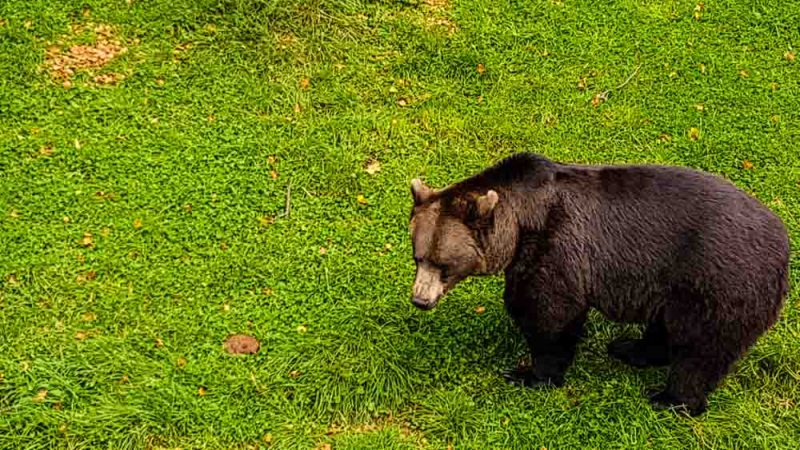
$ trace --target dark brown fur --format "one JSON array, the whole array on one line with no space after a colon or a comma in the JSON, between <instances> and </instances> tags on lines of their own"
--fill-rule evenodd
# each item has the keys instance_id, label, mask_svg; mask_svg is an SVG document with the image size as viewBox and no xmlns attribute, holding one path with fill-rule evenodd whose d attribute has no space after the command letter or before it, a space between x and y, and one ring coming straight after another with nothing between
<instances>
[{"instance_id":1,"label":"dark brown fur","mask_svg":"<svg viewBox=\"0 0 800 450\"><path fill-rule=\"evenodd\" d=\"M415 257L419 267L434 267L442 273L445 291L469 275L505 271L505 307L526 338L533 358L533 368L507 372L508 380L528 386L544 384L561 385L572 361L589 307L597 309L612 320L647 324L642 340L618 340L608 345L610 354L637 367L664 365L670 366L666 388L651 399L658 405L684 405L693 415L705 411L708 396L732 365L777 319L788 289L789 241L781 220L758 201L717 176L685 168L656 166L586 166L557 164L533 154L517 154L475 176L435 193L417 185L412 223ZM488 212L480 202L492 190L500 199ZM428 310L439 298L415 298L415 304Z\"/></svg>"}]
</instances>

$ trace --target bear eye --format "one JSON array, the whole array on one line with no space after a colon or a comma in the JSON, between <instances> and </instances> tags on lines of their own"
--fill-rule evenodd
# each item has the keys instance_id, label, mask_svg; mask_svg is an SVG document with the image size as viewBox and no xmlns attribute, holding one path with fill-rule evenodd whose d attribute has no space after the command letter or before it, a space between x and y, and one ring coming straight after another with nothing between
<instances>
[{"instance_id":1,"label":"bear eye","mask_svg":"<svg viewBox=\"0 0 800 450\"><path fill-rule=\"evenodd\" d=\"M445 279L449 277L448 276L449 267L444 265L441 265L438 267L440 271L440 277L441 279Z\"/></svg>"}]
</instances>

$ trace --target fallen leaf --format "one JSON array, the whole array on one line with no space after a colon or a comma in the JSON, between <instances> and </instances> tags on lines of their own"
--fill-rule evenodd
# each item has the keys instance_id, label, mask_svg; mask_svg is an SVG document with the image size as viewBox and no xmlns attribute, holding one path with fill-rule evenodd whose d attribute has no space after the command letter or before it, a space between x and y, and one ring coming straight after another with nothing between
<instances>
[{"instance_id":1,"label":"fallen leaf","mask_svg":"<svg viewBox=\"0 0 800 450\"><path fill-rule=\"evenodd\" d=\"M267 157L267 162L269 165L274 166L276 163L276 157L273 155L271 155Z\"/></svg>"},{"instance_id":2,"label":"fallen leaf","mask_svg":"<svg viewBox=\"0 0 800 450\"><path fill-rule=\"evenodd\" d=\"M100 234L104 237L108 237L111 233L111 229L107 227L103 227L105 228L102 228Z\"/></svg>"},{"instance_id":3,"label":"fallen leaf","mask_svg":"<svg viewBox=\"0 0 800 450\"><path fill-rule=\"evenodd\" d=\"M295 379L302 375L302 372L301 372L297 370L293 370L289 372L289 377Z\"/></svg>"},{"instance_id":4,"label":"fallen leaf","mask_svg":"<svg viewBox=\"0 0 800 450\"><path fill-rule=\"evenodd\" d=\"M92 233L85 232L80 242L80 244L84 247L91 247L94 245Z\"/></svg>"},{"instance_id":5,"label":"fallen leaf","mask_svg":"<svg viewBox=\"0 0 800 450\"><path fill-rule=\"evenodd\" d=\"M324 247L320 247L319 249L319 253L322 255L326 255L328 252L328 250Z\"/></svg>"},{"instance_id":6,"label":"fallen leaf","mask_svg":"<svg viewBox=\"0 0 800 450\"><path fill-rule=\"evenodd\" d=\"M274 223L275 220L274 217L267 216L263 216L259 218L259 225L263 227L266 227Z\"/></svg>"},{"instance_id":7,"label":"fallen leaf","mask_svg":"<svg viewBox=\"0 0 800 450\"><path fill-rule=\"evenodd\" d=\"M393 246L392 245L391 243L385 243L384 248L386 250L391 250Z\"/></svg>"},{"instance_id":8,"label":"fallen leaf","mask_svg":"<svg viewBox=\"0 0 800 450\"><path fill-rule=\"evenodd\" d=\"M705 107L703 103L697 103L699 104L695 104L694 107L697 111L701 112L705 111Z\"/></svg>"},{"instance_id":9,"label":"fallen leaf","mask_svg":"<svg viewBox=\"0 0 800 450\"><path fill-rule=\"evenodd\" d=\"M658 138L661 142L671 142L672 140L672 136L666 133L661 133Z\"/></svg>"},{"instance_id":10,"label":"fallen leaf","mask_svg":"<svg viewBox=\"0 0 800 450\"><path fill-rule=\"evenodd\" d=\"M771 84L770 82L770 87L773 91L777 91L780 87L779 83L773 82Z\"/></svg>"},{"instance_id":11,"label":"fallen leaf","mask_svg":"<svg viewBox=\"0 0 800 450\"><path fill-rule=\"evenodd\" d=\"M596 94L592 97L591 102L592 106L596 108L601 104L603 103L605 99L604 96L599 93L597 94Z\"/></svg>"},{"instance_id":12,"label":"fallen leaf","mask_svg":"<svg viewBox=\"0 0 800 450\"><path fill-rule=\"evenodd\" d=\"M751 170L755 167L754 166L752 162L748 160L744 160L742 163L742 165L743 169L747 170Z\"/></svg>"},{"instance_id":13,"label":"fallen leaf","mask_svg":"<svg viewBox=\"0 0 800 450\"><path fill-rule=\"evenodd\" d=\"M6 280L8 284L13 286L19 284L18 279L15 274L11 274L7 276Z\"/></svg>"},{"instance_id":14,"label":"fallen leaf","mask_svg":"<svg viewBox=\"0 0 800 450\"><path fill-rule=\"evenodd\" d=\"M47 145L40 148L39 153L44 156L51 156L53 152L53 150L51 146L49 145Z\"/></svg>"},{"instance_id":15,"label":"fallen leaf","mask_svg":"<svg viewBox=\"0 0 800 450\"><path fill-rule=\"evenodd\" d=\"M19 213L17 210L13 209L9 212L9 217L13 219L15 219L19 218Z\"/></svg>"},{"instance_id":16,"label":"fallen leaf","mask_svg":"<svg viewBox=\"0 0 800 450\"><path fill-rule=\"evenodd\" d=\"M213 122L217 119L215 119L215 115L211 114L207 116L207 121L209 122Z\"/></svg>"},{"instance_id":17,"label":"fallen leaf","mask_svg":"<svg viewBox=\"0 0 800 450\"><path fill-rule=\"evenodd\" d=\"M71 219L67 216L63 216L62 220L64 224L69 224L71 221Z\"/></svg>"},{"instance_id":18,"label":"fallen leaf","mask_svg":"<svg viewBox=\"0 0 800 450\"><path fill-rule=\"evenodd\" d=\"M397 100L397 102L398 106L403 107L407 106L408 105L408 101L404 98L401 98Z\"/></svg>"},{"instance_id":19,"label":"fallen leaf","mask_svg":"<svg viewBox=\"0 0 800 450\"><path fill-rule=\"evenodd\" d=\"M310 79L306 77L306 78L301 79L301 80L299 84L301 89L306 90L310 87Z\"/></svg>"},{"instance_id":20,"label":"fallen leaf","mask_svg":"<svg viewBox=\"0 0 800 450\"><path fill-rule=\"evenodd\" d=\"M691 127L688 132L688 136L690 140L695 141L699 140L700 136L700 130L697 128Z\"/></svg>"},{"instance_id":21,"label":"fallen leaf","mask_svg":"<svg viewBox=\"0 0 800 450\"><path fill-rule=\"evenodd\" d=\"M206 394L207 390L204 386L200 386L197 391L199 396L203 398Z\"/></svg>"},{"instance_id":22,"label":"fallen leaf","mask_svg":"<svg viewBox=\"0 0 800 450\"><path fill-rule=\"evenodd\" d=\"M297 332L302 334L307 332L308 330L307 326L305 325L299 325L296 330Z\"/></svg>"},{"instance_id":23,"label":"fallen leaf","mask_svg":"<svg viewBox=\"0 0 800 450\"><path fill-rule=\"evenodd\" d=\"M164 86L165 84L165 80L160 78L156 78L158 79L155 79L155 83L159 86Z\"/></svg>"},{"instance_id":24,"label":"fallen leaf","mask_svg":"<svg viewBox=\"0 0 800 450\"><path fill-rule=\"evenodd\" d=\"M187 359L186 358L181 356L176 361L176 365L180 368L181 368L185 367L188 363Z\"/></svg>"},{"instance_id":25,"label":"fallen leaf","mask_svg":"<svg viewBox=\"0 0 800 450\"><path fill-rule=\"evenodd\" d=\"M474 311L479 315L485 313L486 309L484 306L477 306Z\"/></svg>"},{"instance_id":26,"label":"fallen leaf","mask_svg":"<svg viewBox=\"0 0 800 450\"><path fill-rule=\"evenodd\" d=\"M485 68L484 64L480 63L481 64L478 64L476 69L478 73L482 75L483 74L485 73Z\"/></svg>"},{"instance_id":27,"label":"fallen leaf","mask_svg":"<svg viewBox=\"0 0 800 450\"><path fill-rule=\"evenodd\" d=\"M112 72L96 75L93 79L94 82L101 85L114 85L121 81L125 78L125 75L118 73Z\"/></svg>"},{"instance_id":28,"label":"fallen leaf","mask_svg":"<svg viewBox=\"0 0 800 450\"><path fill-rule=\"evenodd\" d=\"M89 336L88 332L84 331L79 331L75 333L75 338L80 341L82 341L88 338Z\"/></svg>"},{"instance_id":29,"label":"fallen leaf","mask_svg":"<svg viewBox=\"0 0 800 450\"><path fill-rule=\"evenodd\" d=\"M42 389L38 391L38 392L32 399L33 402L38 403L42 403L46 398L48 394L48 390L46 389Z\"/></svg>"},{"instance_id":30,"label":"fallen leaf","mask_svg":"<svg viewBox=\"0 0 800 450\"><path fill-rule=\"evenodd\" d=\"M57 411L61 411L63 408L63 403L59 401L57 402L55 402L52 406L53 409Z\"/></svg>"},{"instance_id":31,"label":"fallen leaf","mask_svg":"<svg viewBox=\"0 0 800 450\"><path fill-rule=\"evenodd\" d=\"M271 170L269 173L272 180L276 180L278 178L278 174L275 170Z\"/></svg>"},{"instance_id":32,"label":"fallen leaf","mask_svg":"<svg viewBox=\"0 0 800 450\"><path fill-rule=\"evenodd\" d=\"M356 199L357 202L362 205L366 205L368 204L368 200L367 199L364 195L360 194L359 194Z\"/></svg>"},{"instance_id":33,"label":"fallen leaf","mask_svg":"<svg viewBox=\"0 0 800 450\"><path fill-rule=\"evenodd\" d=\"M792 51L788 51L784 53L784 57L787 61L794 62L796 59L796 52Z\"/></svg>"},{"instance_id":34,"label":"fallen leaf","mask_svg":"<svg viewBox=\"0 0 800 450\"><path fill-rule=\"evenodd\" d=\"M260 347L260 342L252 336L242 335L235 335L228 337L224 344L224 347L227 352L233 354L253 354L257 353Z\"/></svg>"},{"instance_id":35,"label":"fallen leaf","mask_svg":"<svg viewBox=\"0 0 800 450\"><path fill-rule=\"evenodd\" d=\"M273 438L273 437L269 432L262 437L262 441L267 444L269 444L272 442Z\"/></svg>"},{"instance_id":36,"label":"fallen leaf","mask_svg":"<svg viewBox=\"0 0 800 450\"><path fill-rule=\"evenodd\" d=\"M59 425L58 431L63 434L66 433L67 429L68 429L66 424L64 423L63 423Z\"/></svg>"},{"instance_id":37,"label":"fallen leaf","mask_svg":"<svg viewBox=\"0 0 800 450\"><path fill-rule=\"evenodd\" d=\"M298 103L296 103L293 108L294 113L300 113L301 111L301 105Z\"/></svg>"},{"instance_id":38,"label":"fallen leaf","mask_svg":"<svg viewBox=\"0 0 800 450\"><path fill-rule=\"evenodd\" d=\"M155 343L155 347L158 348L162 348L164 347L164 343L162 339L160 338L156 338Z\"/></svg>"},{"instance_id":39,"label":"fallen leaf","mask_svg":"<svg viewBox=\"0 0 800 450\"><path fill-rule=\"evenodd\" d=\"M143 223L141 219L140 218L136 218L133 222L133 228L137 230L142 228L143 227Z\"/></svg>"},{"instance_id":40,"label":"fallen leaf","mask_svg":"<svg viewBox=\"0 0 800 450\"><path fill-rule=\"evenodd\" d=\"M272 296L274 294L274 290L270 288L263 288L261 291L262 295L268 296Z\"/></svg>"},{"instance_id":41,"label":"fallen leaf","mask_svg":"<svg viewBox=\"0 0 800 450\"><path fill-rule=\"evenodd\" d=\"M770 116L770 121L774 124L776 124L780 122L780 116L778 115L774 115Z\"/></svg>"},{"instance_id":42,"label":"fallen leaf","mask_svg":"<svg viewBox=\"0 0 800 450\"><path fill-rule=\"evenodd\" d=\"M317 446L315 450L331 450L331 445L328 443L323 443L318 446Z\"/></svg>"},{"instance_id":43,"label":"fallen leaf","mask_svg":"<svg viewBox=\"0 0 800 450\"><path fill-rule=\"evenodd\" d=\"M87 312L83 314L82 315L81 317L83 321L88 322L96 320L96 315L92 312Z\"/></svg>"},{"instance_id":44,"label":"fallen leaf","mask_svg":"<svg viewBox=\"0 0 800 450\"><path fill-rule=\"evenodd\" d=\"M706 68L705 64L701 64L703 63L699 64L699 69L702 75L706 73Z\"/></svg>"},{"instance_id":45,"label":"fallen leaf","mask_svg":"<svg viewBox=\"0 0 800 450\"><path fill-rule=\"evenodd\" d=\"M748 78L750 74L749 75L749 71L745 70L740 70L738 73L741 78Z\"/></svg>"},{"instance_id":46,"label":"fallen leaf","mask_svg":"<svg viewBox=\"0 0 800 450\"><path fill-rule=\"evenodd\" d=\"M370 175L374 175L381 170L381 165L379 161L374 159L371 159L366 166L365 171Z\"/></svg>"},{"instance_id":47,"label":"fallen leaf","mask_svg":"<svg viewBox=\"0 0 800 450\"><path fill-rule=\"evenodd\" d=\"M123 374L123 375L118 382L120 384L127 384L129 381L129 377L127 374Z\"/></svg>"},{"instance_id":48,"label":"fallen leaf","mask_svg":"<svg viewBox=\"0 0 800 450\"><path fill-rule=\"evenodd\" d=\"M581 77L578 82L577 85L578 90L581 91L585 91L587 87L587 78L585 77Z\"/></svg>"}]
</instances>

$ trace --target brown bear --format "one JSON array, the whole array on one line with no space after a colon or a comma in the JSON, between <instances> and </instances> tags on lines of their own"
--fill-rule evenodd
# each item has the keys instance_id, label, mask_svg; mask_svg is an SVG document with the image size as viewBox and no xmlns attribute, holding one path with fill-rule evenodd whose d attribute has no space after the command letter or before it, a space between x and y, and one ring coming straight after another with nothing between
<instances>
[{"instance_id":1,"label":"brown bear","mask_svg":"<svg viewBox=\"0 0 800 450\"><path fill-rule=\"evenodd\" d=\"M478 174L442 190L432 190L417 179L412 182L414 204L410 225L416 273L411 303L424 310L432 309L444 294L467 276L505 272L504 307L523 333L530 349L533 366L503 373L510 382L524 386L563 385L566 370L571 365L589 308L595 308L612 321L646 324L641 339L619 339L608 345L609 354L635 367L669 365L666 388L650 397L655 407L682 407L695 416L707 408L707 397L739 357L776 321L788 290L789 240L783 222L764 205L718 176L681 167L640 165L604 166L558 164L536 154L524 153L509 157Z\"/></svg>"}]
</instances>

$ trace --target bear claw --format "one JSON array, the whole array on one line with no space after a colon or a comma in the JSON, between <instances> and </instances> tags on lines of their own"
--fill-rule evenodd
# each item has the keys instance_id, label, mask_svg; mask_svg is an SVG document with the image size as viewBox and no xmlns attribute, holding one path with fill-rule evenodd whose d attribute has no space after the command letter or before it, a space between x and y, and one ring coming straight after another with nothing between
<instances>
[{"instance_id":1,"label":"bear claw","mask_svg":"<svg viewBox=\"0 0 800 450\"><path fill-rule=\"evenodd\" d=\"M564 384L563 377L543 377L536 374L529 368L514 368L501 372L501 374L506 381L512 385L529 388L550 387L558 387Z\"/></svg>"}]
</instances>

